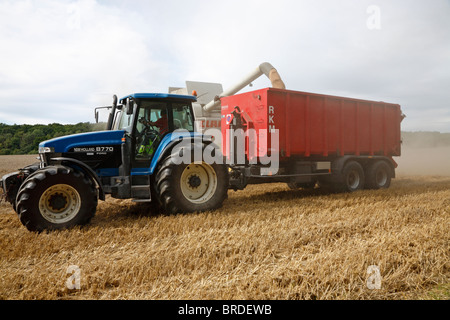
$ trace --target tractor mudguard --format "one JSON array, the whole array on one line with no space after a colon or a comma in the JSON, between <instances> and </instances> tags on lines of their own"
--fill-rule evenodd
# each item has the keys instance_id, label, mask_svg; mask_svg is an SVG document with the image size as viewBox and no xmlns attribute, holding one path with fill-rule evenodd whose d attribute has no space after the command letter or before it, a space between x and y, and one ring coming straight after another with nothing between
<instances>
[{"instance_id":1,"label":"tractor mudguard","mask_svg":"<svg viewBox=\"0 0 450 320\"><path fill-rule=\"evenodd\" d=\"M97 175L91 168L81 161L75 159L59 157L60 158L51 158L51 161L55 162L60 163L67 166L71 166L75 165L75 169L79 169L89 177L94 183L98 189L99 193L99 199L103 201L105 201L105 193L101 184L100 180Z\"/></svg>"},{"instance_id":2,"label":"tractor mudguard","mask_svg":"<svg viewBox=\"0 0 450 320\"><path fill-rule=\"evenodd\" d=\"M218 147L212 143L212 137L199 134L190 134L188 135L181 135L176 137L172 136L166 136L161 143L157 149L153 158L150 166L150 170L149 174L152 175L155 171L158 165L161 161L163 159L170 153L173 147L185 139L190 139L190 142L194 142L204 143L209 145L213 144L216 148Z\"/></svg>"}]
</instances>

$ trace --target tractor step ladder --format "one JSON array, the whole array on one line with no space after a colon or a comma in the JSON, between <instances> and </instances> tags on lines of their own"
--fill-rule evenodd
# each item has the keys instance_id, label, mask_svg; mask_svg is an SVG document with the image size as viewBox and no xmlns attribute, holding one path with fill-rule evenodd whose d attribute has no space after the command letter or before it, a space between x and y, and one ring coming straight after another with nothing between
<instances>
[{"instance_id":1,"label":"tractor step ladder","mask_svg":"<svg viewBox=\"0 0 450 320\"><path fill-rule=\"evenodd\" d=\"M131 186L131 196L134 200L131 201L136 202L150 202L152 201L151 196L151 192L150 177L147 177L147 180L144 184L144 181L135 181L138 183Z\"/></svg>"}]
</instances>

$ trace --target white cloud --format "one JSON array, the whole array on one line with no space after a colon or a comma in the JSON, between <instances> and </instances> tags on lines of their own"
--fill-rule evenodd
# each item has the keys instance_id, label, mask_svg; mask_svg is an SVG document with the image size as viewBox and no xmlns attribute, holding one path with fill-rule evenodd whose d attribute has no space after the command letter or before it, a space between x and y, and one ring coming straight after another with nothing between
<instances>
[{"instance_id":1,"label":"white cloud","mask_svg":"<svg viewBox=\"0 0 450 320\"><path fill-rule=\"evenodd\" d=\"M103 102L102 93L106 93L112 97L113 91L119 89L144 88L147 82L142 74L146 72L151 73L152 67L143 34L135 31L132 25L123 23L121 13L115 9L102 6L92 0L85 0L72 3L65 1L24 1L4 2L0 4L0 27L3 31L0 35L0 41L5 44L1 52L2 66L0 73L0 83L3 88L0 93L0 109L9 111L6 116L4 110L1 121L22 123L22 117L30 121L29 114L39 110L36 114L36 121L58 121L66 122L91 120L92 110L93 104Z\"/></svg>"}]
</instances>

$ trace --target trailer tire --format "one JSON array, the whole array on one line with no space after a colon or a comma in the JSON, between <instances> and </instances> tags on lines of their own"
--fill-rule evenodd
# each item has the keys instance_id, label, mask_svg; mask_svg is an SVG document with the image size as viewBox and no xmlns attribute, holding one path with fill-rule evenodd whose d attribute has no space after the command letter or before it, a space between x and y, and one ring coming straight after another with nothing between
<instances>
[{"instance_id":1,"label":"trailer tire","mask_svg":"<svg viewBox=\"0 0 450 320\"><path fill-rule=\"evenodd\" d=\"M363 168L358 162L354 161L350 161L345 164L342 173L338 182L336 185L337 191L348 192L354 192L363 189L365 184L365 177Z\"/></svg>"},{"instance_id":2,"label":"trailer tire","mask_svg":"<svg viewBox=\"0 0 450 320\"><path fill-rule=\"evenodd\" d=\"M25 180L21 187L17 196L17 210L21 222L28 230L37 232L59 230L89 223L95 214L98 201L97 192L93 183L83 173L68 167L60 166L51 166L37 171Z\"/></svg>"},{"instance_id":3,"label":"trailer tire","mask_svg":"<svg viewBox=\"0 0 450 320\"><path fill-rule=\"evenodd\" d=\"M219 209L227 197L228 187L229 181L227 169L225 165L201 163L181 164L175 164L172 160L172 156L168 155L162 162L158 169L155 179L155 187L159 202L166 213L171 214L200 212Z\"/></svg>"},{"instance_id":4,"label":"trailer tire","mask_svg":"<svg viewBox=\"0 0 450 320\"><path fill-rule=\"evenodd\" d=\"M389 188L391 183L392 177L392 169L386 162L381 160L382 161L377 161L369 165L366 172L366 187L369 189L385 189Z\"/></svg>"}]
</instances>

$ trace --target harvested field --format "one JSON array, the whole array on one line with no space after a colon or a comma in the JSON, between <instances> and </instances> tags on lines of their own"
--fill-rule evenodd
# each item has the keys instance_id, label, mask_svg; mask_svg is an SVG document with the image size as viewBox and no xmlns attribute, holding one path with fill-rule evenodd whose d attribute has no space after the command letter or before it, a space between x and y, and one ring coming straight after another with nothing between
<instances>
[{"instance_id":1,"label":"harvested field","mask_svg":"<svg viewBox=\"0 0 450 320\"><path fill-rule=\"evenodd\" d=\"M21 224L10 206L4 203L0 205L0 299L273 299L450 299L450 246L450 176L418 176L405 171L393 183L391 189L378 191L362 191L352 194L325 194L319 188L312 191L290 190L283 184L251 186L244 191L231 192L222 209L201 214L166 216L130 201L110 199L99 204L97 215L87 227L44 234L29 233ZM0 157L0 175L35 161L31 156ZM80 289L67 289L68 267L78 265L80 272ZM380 289L374 289L372 280L374 275L367 272L370 266L375 266L380 272Z\"/></svg>"}]
</instances>

